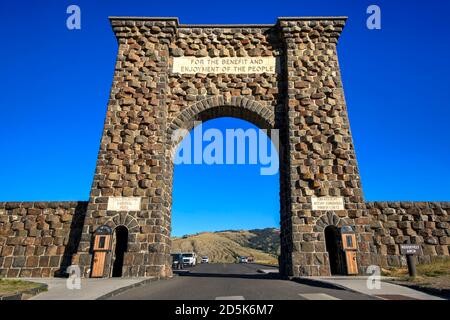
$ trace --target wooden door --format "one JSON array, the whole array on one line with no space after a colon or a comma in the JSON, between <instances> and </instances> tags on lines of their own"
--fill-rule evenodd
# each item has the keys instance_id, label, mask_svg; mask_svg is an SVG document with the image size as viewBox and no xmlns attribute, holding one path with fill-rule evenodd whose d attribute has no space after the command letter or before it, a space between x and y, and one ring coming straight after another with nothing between
<instances>
[{"instance_id":1,"label":"wooden door","mask_svg":"<svg viewBox=\"0 0 450 320\"><path fill-rule=\"evenodd\" d=\"M109 235L96 235L94 241L94 246L93 250L95 251L100 250L110 250L111 248L111 242L110 240L111 236Z\"/></svg>"},{"instance_id":2,"label":"wooden door","mask_svg":"<svg viewBox=\"0 0 450 320\"><path fill-rule=\"evenodd\" d=\"M342 242L342 246L344 250L355 250L357 249L356 236L355 234L342 234L341 236Z\"/></svg>"},{"instance_id":3,"label":"wooden door","mask_svg":"<svg viewBox=\"0 0 450 320\"><path fill-rule=\"evenodd\" d=\"M358 274L358 270L356 256L356 251L347 251L345 252L346 256L347 272L348 275L353 275Z\"/></svg>"},{"instance_id":4,"label":"wooden door","mask_svg":"<svg viewBox=\"0 0 450 320\"><path fill-rule=\"evenodd\" d=\"M94 252L93 261L93 265L92 270L91 277L103 277L106 257L106 251L96 251Z\"/></svg>"}]
</instances>

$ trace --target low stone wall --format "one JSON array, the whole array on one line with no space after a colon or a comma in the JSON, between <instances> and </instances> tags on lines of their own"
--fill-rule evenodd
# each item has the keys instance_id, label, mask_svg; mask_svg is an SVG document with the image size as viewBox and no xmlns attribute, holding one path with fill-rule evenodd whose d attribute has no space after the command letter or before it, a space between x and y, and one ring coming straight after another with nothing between
<instances>
[{"instance_id":1,"label":"low stone wall","mask_svg":"<svg viewBox=\"0 0 450 320\"><path fill-rule=\"evenodd\" d=\"M52 277L64 274L65 268L71 264L72 256L76 252L81 235L86 210L88 202L0 202L0 277Z\"/></svg>"},{"instance_id":2,"label":"low stone wall","mask_svg":"<svg viewBox=\"0 0 450 320\"><path fill-rule=\"evenodd\" d=\"M450 242L450 202L366 202L369 217L371 221L370 225L374 236L374 243L379 259L379 263L383 266L402 266L406 265L406 258L400 255L400 244L404 243L421 244L424 255L418 256L419 263L426 263L430 262L433 256L449 256Z\"/></svg>"}]
</instances>

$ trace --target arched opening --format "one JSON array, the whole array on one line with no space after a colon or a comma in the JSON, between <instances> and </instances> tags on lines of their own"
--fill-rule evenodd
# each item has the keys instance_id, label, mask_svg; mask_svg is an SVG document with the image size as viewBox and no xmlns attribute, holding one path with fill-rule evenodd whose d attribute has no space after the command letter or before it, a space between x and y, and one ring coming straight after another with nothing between
<instances>
[{"instance_id":1,"label":"arched opening","mask_svg":"<svg viewBox=\"0 0 450 320\"><path fill-rule=\"evenodd\" d=\"M238 108L226 107L197 115L196 120L202 120L203 158L196 163L196 131L200 124L194 126L186 125L187 129L193 128L178 145L174 156L191 159L191 163L175 161L173 176L172 219L172 254L187 253L186 258L193 251L196 255L198 265L204 260L208 263L233 263L241 261L265 262L277 264L280 251L280 194L279 152L271 146L276 144L274 136L264 133L260 134L259 128L267 129L268 124L263 122L257 115L249 116L250 111L244 110L239 114L231 112ZM242 130L241 134L248 133L245 139L245 151L237 149L239 142L235 139L233 163L229 163L227 159L229 137L232 135L228 130ZM265 143L271 160L276 158L276 173L260 170L271 168L271 164L260 162L260 156L260 143ZM257 138L257 147L250 148L250 135ZM223 150L218 153L211 147L223 145ZM249 153L257 151L257 158ZM239 163L239 159L245 158L245 163ZM243 152L243 157L239 158L239 152ZM189 156L185 157L185 152L189 152ZM249 259L239 259L245 256ZM251 134L252 129L255 133Z\"/></svg>"},{"instance_id":2,"label":"arched opening","mask_svg":"<svg viewBox=\"0 0 450 320\"><path fill-rule=\"evenodd\" d=\"M339 239L340 233L338 228L334 225L330 225L325 228L324 232L325 236L326 247L329 257L330 271L332 275L340 275L345 273L342 267L342 251L339 245Z\"/></svg>"},{"instance_id":3,"label":"arched opening","mask_svg":"<svg viewBox=\"0 0 450 320\"><path fill-rule=\"evenodd\" d=\"M124 260L124 255L127 250L128 242L128 229L124 226L118 226L115 230L115 244L113 261L112 276L115 277L122 277L123 264Z\"/></svg>"}]
</instances>

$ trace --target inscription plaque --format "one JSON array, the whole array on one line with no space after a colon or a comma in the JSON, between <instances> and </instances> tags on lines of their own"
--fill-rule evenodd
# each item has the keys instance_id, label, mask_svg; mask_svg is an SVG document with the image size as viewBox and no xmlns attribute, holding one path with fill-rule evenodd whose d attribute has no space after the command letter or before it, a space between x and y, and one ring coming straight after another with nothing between
<instances>
[{"instance_id":1,"label":"inscription plaque","mask_svg":"<svg viewBox=\"0 0 450 320\"><path fill-rule=\"evenodd\" d=\"M213 58L205 57L201 58L193 57L173 57L173 63L172 72L184 74L209 73L245 74L269 73L272 74L276 73L276 57L221 57Z\"/></svg>"},{"instance_id":2,"label":"inscription plaque","mask_svg":"<svg viewBox=\"0 0 450 320\"><path fill-rule=\"evenodd\" d=\"M344 210L344 201L342 197L312 197L311 202L312 200L312 210Z\"/></svg>"},{"instance_id":3,"label":"inscription plaque","mask_svg":"<svg viewBox=\"0 0 450 320\"><path fill-rule=\"evenodd\" d=\"M108 205L107 210L114 211L138 211L140 210L141 198L139 197L109 197L108 200Z\"/></svg>"}]
</instances>

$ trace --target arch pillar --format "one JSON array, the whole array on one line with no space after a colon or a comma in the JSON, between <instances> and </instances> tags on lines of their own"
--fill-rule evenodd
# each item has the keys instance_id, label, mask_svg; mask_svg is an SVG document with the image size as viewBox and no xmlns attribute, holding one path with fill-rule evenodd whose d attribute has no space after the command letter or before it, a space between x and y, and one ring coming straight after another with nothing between
<instances>
[{"instance_id":1,"label":"arch pillar","mask_svg":"<svg viewBox=\"0 0 450 320\"><path fill-rule=\"evenodd\" d=\"M287 125L288 130L284 140L289 156L286 160L287 172L285 181L287 198L285 211L291 222L291 232L283 236L281 240L290 249L283 253L285 257L285 273L291 276L306 276L331 275L328 266L325 262L326 252L322 238L323 234L315 223L325 223L324 219L329 219L324 211L312 209L312 197L341 197L345 206L335 214L340 218L349 219L356 229L358 245L358 263L361 272L365 272L365 267L371 264L373 246L356 158L347 111L337 53L337 43L345 24L346 18L338 17L326 19L279 18L279 23L281 35L285 48L286 69L285 73L287 85L286 99Z\"/></svg>"},{"instance_id":2,"label":"arch pillar","mask_svg":"<svg viewBox=\"0 0 450 320\"><path fill-rule=\"evenodd\" d=\"M168 195L164 177L166 170L165 153L168 104L167 99L169 71L169 46L177 31L177 19L165 18L134 21L118 19L111 22L119 45L115 70L93 182L81 240L79 246L77 255L73 262L79 265L84 277L89 274L92 256L92 233L99 225L125 217L133 224L130 235L123 276L141 276L168 277L172 275L170 263L170 253L171 195ZM111 197L130 198L139 199L138 208L125 208L121 210L108 210L108 202ZM151 30L160 30L155 34L150 37ZM126 28L130 32L123 32Z\"/></svg>"}]
</instances>

